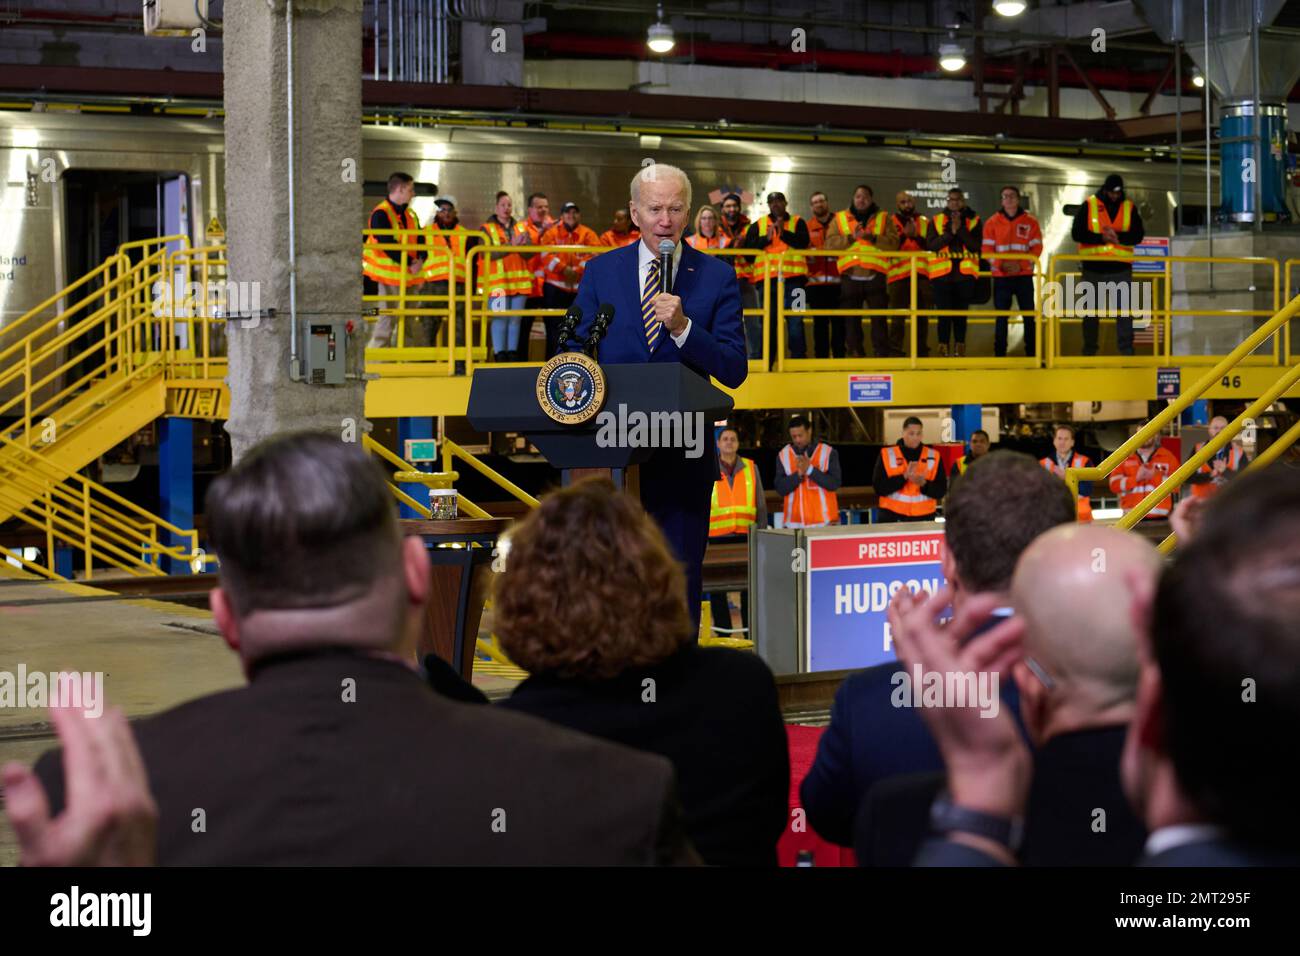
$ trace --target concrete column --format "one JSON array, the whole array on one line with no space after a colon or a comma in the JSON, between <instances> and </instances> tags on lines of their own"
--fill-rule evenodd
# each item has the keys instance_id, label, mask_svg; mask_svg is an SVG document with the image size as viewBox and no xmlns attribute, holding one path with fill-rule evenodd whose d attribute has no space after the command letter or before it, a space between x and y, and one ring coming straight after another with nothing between
<instances>
[{"instance_id":1,"label":"concrete column","mask_svg":"<svg viewBox=\"0 0 1300 956\"><path fill-rule=\"evenodd\" d=\"M286 0L231 0L226 4L223 48L226 152L226 214L230 280L257 284L261 309L275 309L275 318L229 322L231 414L226 424L236 460L263 438L300 429L325 430L358 441L365 430L363 382L356 376L341 386L313 386L290 380L291 358ZM349 373L360 370L365 327L361 320L361 233L364 217L361 177L361 0L300 0L293 4L294 128L294 234L296 245L296 302L301 356L302 324L308 319L353 319L356 332L348 337Z\"/></svg>"}]
</instances>

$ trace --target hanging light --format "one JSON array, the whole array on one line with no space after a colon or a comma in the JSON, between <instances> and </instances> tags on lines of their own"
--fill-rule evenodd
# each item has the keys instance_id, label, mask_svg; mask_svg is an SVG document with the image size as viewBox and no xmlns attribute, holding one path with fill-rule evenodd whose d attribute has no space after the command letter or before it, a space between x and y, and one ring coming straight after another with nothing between
<instances>
[{"instance_id":1,"label":"hanging light","mask_svg":"<svg viewBox=\"0 0 1300 956\"><path fill-rule=\"evenodd\" d=\"M964 50L960 44L955 42L945 42L939 48L939 65L946 72L958 72L966 66L966 58Z\"/></svg>"},{"instance_id":2,"label":"hanging light","mask_svg":"<svg viewBox=\"0 0 1300 956\"><path fill-rule=\"evenodd\" d=\"M648 27L647 36L647 45L652 52L662 54L670 52L675 47L675 39L672 29L663 19L662 5L660 4L657 10L657 22Z\"/></svg>"},{"instance_id":3,"label":"hanging light","mask_svg":"<svg viewBox=\"0 0 1300 956\"><path fill-rule=\"evenodd\" d=\"M995 0L993 7L994 11L1001 16L1010 18L1018 16L1026 10L1028 5L1024 0Z\"/></svg>"},{"instance_id":4,"label":"hanging light","mask_svg":"<svg viewBox=\"0 0 1300 956\"><path fill-rule=\"evenodd\" d=\"M1194 68L1191 75L1191 81L1193 85L1199 89L1205 87L1205 79L1199 68Z\"/></svg>"}]
</instances>

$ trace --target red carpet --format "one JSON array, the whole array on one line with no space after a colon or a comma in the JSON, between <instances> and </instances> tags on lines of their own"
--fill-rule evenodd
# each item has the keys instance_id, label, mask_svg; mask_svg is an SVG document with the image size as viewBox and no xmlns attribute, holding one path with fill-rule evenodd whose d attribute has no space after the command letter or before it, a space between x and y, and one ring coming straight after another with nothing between
<instances>
[{"instance_id":1,"label":"red carpet","mask_svg":"<svg viewBox=\"0 0 1300 956\"><path fill-rule=\"evenodd\" d=\"M791 771L790 822L778 845L778 861L781 866L794 866L799 852L803 850L812 850L814 865L820 867L855 866L853 851L823 841L808 825L803 813L793 812L801 809L799 793L800 785L814 762L822 728L793 725L787 725ZM793 828L802 828L800 832Z\"/></svg>"}]
</instances>

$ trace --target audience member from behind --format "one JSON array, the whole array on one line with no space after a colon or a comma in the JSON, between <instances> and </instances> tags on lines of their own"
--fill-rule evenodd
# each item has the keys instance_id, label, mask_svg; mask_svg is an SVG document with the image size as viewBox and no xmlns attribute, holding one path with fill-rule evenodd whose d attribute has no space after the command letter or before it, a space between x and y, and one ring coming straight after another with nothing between
<instances>
[{"instance_id":1,"label":"audience member from behind","mask_svg":"<svg viewBox=\"0 0 1300 956\"><path fill-rule=\"evenodd\" d=\"M1075 521L1075 504L1064 482L1040 467L1031 457L1017 452L995 450L974 462L947 500L942 566L955 610L974 597L991 595L997 607L1009 605L1009 590L1016 561L1033 540L1051 528ZM820 741L816 761L801 786L801 799L808 821L823 838L842 845L852 844L854 818L867 791L881 779L897 775L940 771L944 766L935 742L915 709L894 706L890 699L896 690L895 673L904 669L896 662L868 668L844 680L834 698L830 723ZM1012 681L1001 682L1002 702L1014 711L1019 701Z\"/></svg>"},{"instance_id":2,"label":"audience member from behind","mask_svg":"<svg viewBox=\"0 0 1300 956\"><path fill-rule=\"evenodd\" d=\"M684 599L684 576L658 528L635 500L602 479L589 479L552 494L512 531L506 570L495 579L495 630L508 657L531 674L501 706L669 758L674 764L689 836L705 862L717 865L772 865L787 818L789 785L787 741L773 677L761 658L737 650L698 647Z\"/></svg>"},{"instance_id":3,"label":"audience member from behind","mask_svg":"<svg viewBox=\"0 0 1300 956\"><path fill-rule=\"evenodd\" d=\"M431 584L428 559L419 537L402 539L383 474L358 446L327 435L301 433L267 441L213 483L206 500L210 540L221 560L220 585L211 595L214 620L250 679L246 686L201 698L138 723L134 729L159 809L158 858L163 865L554 864L640 864L697 860L683 839L669 762L492 708L458 705L430 690L412 665ZM63 776L58 753L43 755L36 768L57 811L63 801ZM193 829L195 807L204 808L208 830Z\"/></svg>"},{"instance_id":4,"label":"audience member from behind","mask_svg":"<svg viewBox=\"0 0 1300 956\"><path fill-rule=\"evenodd\" d=\"M1129 865L1139 856L1146 833L1126 801L1120 777L1120 759L1136 696L1138 639L1131 582L1136 578L1150 588L1162 569L1160 554L1144 537L1108 527L1067 523L1044 533L1027 548L1017 564L1011 592L1012 604L1024 624L1023 659L1014 668L1022 721L1035 752L1018 860L1028 866ZM855 845L860 863L910 866L930 827L931 805L946 782L941 774L886 780L872 789L859 820Z\"/></svg>"},{"instance_id":5,"label":"audience member from behind","mask_svg":"<svg viewBox=\"0 0 1300 956\"><path fill-rule=\"evenodd\" d=\"M1300 828L1294 813L1295 790L1287 768L1295 763L1295 740L1300 733L1300 596L1300 487L1285 469L1267 469L1237 479L1211 501L1194 539L1181 544L1155 589L1135 579L1135 617L1141 632L1136 702L1122 754L1121 773L1126 795L1149 831L1141 864L1152 866L1300 865ZM931 709L926 714L944 746L949 786L957 801L992 819L1008 821L1023 812L1028 789L1028 752L1005 719L982 721L956 709ZM1014 619L958 647L953 640L971 632L971 620L959 621L952 631L934 626L929 608L890 612L900 656L932 666L976 667L1005 653ZM925 845L918 862L935 865L991 865L1013 862L1003 841L957 831Z\"/></svg>"}]
</instances>

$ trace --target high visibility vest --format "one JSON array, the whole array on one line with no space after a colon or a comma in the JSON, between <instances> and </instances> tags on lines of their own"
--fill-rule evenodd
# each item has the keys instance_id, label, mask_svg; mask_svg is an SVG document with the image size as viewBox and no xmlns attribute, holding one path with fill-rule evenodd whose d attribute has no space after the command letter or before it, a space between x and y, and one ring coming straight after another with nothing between
<instances>
[{"instance_id":1,"label":"high visibility vest","mask_svg":"<svg viewBox=\"0 0 1300 956\"><path fill-rule=\"evenodd\" d=\"M718 231L727 239L727 244L721 248L737 247L743 239L749 224L748 218L741 214L734 229L729 229L725 220L719 216ZM754 262L749 257L741 256L728 256L720 258L732 264L736 271L737 278L741 280L752 281Z\"/></svg>"},{"instance_id":2,"label":"high visibility vest","mask_svg":"<svg viewBox=\"0 0 1300 956\"><path fill-rule=\"evenodd\" d=\"M947 275L951 272L953 259L959 260L959 273L973 278L977 277L979 269L978 252L973 253L965 250L955 252L948 248L931 256L928 262L928 275L931 280ZM945 233L950 218L947 213L940 213L933 219L933 227L936 234ZM974 230L980 221L977 214L966 218L966 230Z\"/></svg>"},{"instance_id":3,"label":"high visibility vest","mask_svg":"<svg viewBox=\"0 0 1300 956\"><path fill-rule=\"evenodd\" d=\"M878 255L875 242L866 238L853 241L845 255L838 258L837 269L842 274L856 267L884 274L888 271L889 261ZM845 209L835 213L835 221L841 234L852 241L857 220L850 209ZM888 213L880 211L869 219L865 225L868 235L878 238L884 234L888 219Z\"/></svg>"},{"instance_id":4,"label":"high visibility vest","mask_svg":"<svg viewBox=\"0 0 1300 956\"><path fill-rule=\"evenodd\" d=\"M1208 498L1219 490L1219 484L1212 481L1190 485L1193 495L1199 498ZM1228 467L1234 471L1239 470L1244 459L1244 452L1241 447L1230 443L1228 447ZM1212 459L1198 468L1198 474L1213 475ZM1199 452L1204 446L1206 442L1198 442L1195 446L1195 451Z\"/></svg>"},{"instance_id":5,"label":"high visibility vest","mask_svg":"<svg viewBox=\"0 0 1300 956\"><path fill-rule=\"evenodd\" d=\"M969 465L968 456L962 455L957 461L955 465L958 476L963 476Z\"/></svg>"},{"instance_id":6,"label":"high visibility vest","mask_svg":"<svg viewBox=\"0 0 1300 956\"><path fill-rule=\"evenodd\" d=\"M1128 231L1131 227L1132 214L1134 206L1131 200L1125 199L1121 203L1114 220L1111 219L1101 199L1094 194L1089 196L1086 204L1089 230L1096 233L1108 226L1114 229L1117 233ZM1092 244L1078 243L1078 251L1080 255L1096 257L1132 256L1133 247L1119 244Z\"/></svg>"},{"instance_id":7,"label":"high visibility vest","mask_svg":"<svg viewBox=\"0 0 1300 956\"><path fill-rule=\"evenodd\" d=\"M836 257L831 256L808 258L809 285L839 284L841 280ZM828 218L824 225L814 217L807 220L810 237L810 245L814 248L823 249L832 219Z\"/></svg>"},{"instance_id":8,"label":"high visibility vest","mask_svg":"<svg viewBox=\"0 0 1300 956\"><path fill-rule=\"evenodd\" d=\"M490 297L528 295L533 287L533 278L522 256L516 252L505 256L488 256L480 263L478 294L486 294ZM483 224L482 229L488 236L487 244L494 246L509 246L509 236L506 229L494 218Z\"/></svg>"},{"instance_id":9,"label":"high visibility vest","mask_svg":"<svg viewBox=\"0 0 1300 956\"><path fill-rule=\"evenodd\" d=\"M391 229L412 230L413 234L408 236L381 236L367 235L363 249L363 272L366 277L383 284L395 286L402 284L401 251L406 251L408 270L415 256L425 253L421 235L415 232L420 229L418 217L409 205L401 217L388 199L384 199L371 211L382 210L386 215ZM423 280L407 270L405 277L407 288L419 285Z\"/></svg>"},{"instance_id":10,"label":"high visibility vest","mask_svg":"<svg viewBox=\"0 0 1300 956\"><path fill-rule=\"evenodd\" d=\"M771 232L771 237L764 250L767 255L758 259L753 268L750 280L756 283L763 281L770 273L774 279L778 276L776 264L779 253L791 247L780 238L781 232L771 228L770 217L765 215L757 221L758 237L767 237ZM779 277L788 278L806 275L808 271L807 264L803 256L792 256L785 259L779 270ZM801 218L792 215L788 224L789 231L794 231L799 223Z\"/></svg>"},{"instance_id":11,"label":"high visibility vest","mask_svg":"<svg viewBox=\"0 0 1300 956\"><path fill-rule=\"evenodd\" d=\"M734 485L724 475L716 481L712 492L709 537L748 533L757 516L756 480L753 461L739 457L739 464L734 476Z\"/></svg>"},{"instance_id":12,"label":"high visibility vest","mask_svg":"<svg viewBox=\"0 0 1300 956\"><path fill-rule=\"evenodd\" d=\"M1138 481L1136 474L1142 463L1139 455L1135 452L1112 473L1109 480L1110 490L1120 496L1120 505L1126 513L1134 508L1181 465L1166 448L1158 447L1146 463L1156 471L1153 477ZM1146 514L1147 519L1166 517L1171 513L1173 505L1172 496L1167 496Z\"/></svg>"},{"instance_id":13,"label":"high visibility vest","mask_svg":"<svg viewBox=\"0 0 1300 956\"><path fill-rule=\"evenodd\" d=\"M1089 497L1079 494L1077 502L1077 521L1084 523L1093 521L1092 511ZM1041 466L1064 479L1063 471L1059 466L1054 456L1049 456L1039 460ZM1076 452L1072 456L1068 467L1073 469L1084 468L1091 466L1090 459Z\"/></svg>"},{"instance_id":14,"label":"high visibility vest","mask_svg":"<svg viewBox=\"0 0 1300 956\"><path fill-rule=\"evenodd\" d=\"M622 234L616 233L612 228L599 235L600 244L616 248L620 248L630 244L640 239L641 235L637 229L632 228L626 233Z\"/></svg>"},{"instance_id":15,"label":"high visibility vest","mask_svg":"<svg viewBox=\"0 0 1300 956\"><path fill-rule=\"evenodd\" d=\"M541 236L554 224L552 220L547 220L539 227L533 224L530 219L525 218L516 222L513 228L513 235L526 235L525 245L540 245ZM526 266L532 277L532 287L528 294L532 298L541 297L544 283L544 269L540 253L532 253L525 262Z\"/></svg>"},{"instance_id":16,"label":"high visibility vest","mask_svg":"<svg viewBox=\"0 0 1300 956\"><path fill-rule=\"evenodd\" d=\"M839 508L836 493L828 490L805 476L798 486L784 498L784 526L794 528L815 527L838 523ZM827 444L819 443L810 456L811 466L824 473L829 470L831 449ZM779 459L787 474L797 475L796 456L792 446L788 444L780 452Z\"/></svg>"},{"instance_id":17,"label":"high visibility vest","mask_svg":"<svg viewBox=\"0 0 1300 956\"><path fill-rule=\"evenodd\" d=\"M425 234L429 247L429 256L420 274L421 281L442 282L449 281L449 275L454 275L456 282L464 283L466 276L465 253L468 233L464 226L458 223L452 230L427 229Z\"/></svg>"},{"instance_id":18,"label":"high visibility vest","mask_svg":"<svg viewBox=\"0 0 1300 956\"><path fill-rule=\"evenodd\" d=\"M585 263L591 256L584 254L552 251L541 254L545 283L568 292L576 292L585 268ZM580 224L571 232L560 222L548 229L542 238L541 245L580 245L597 247L601 245L599 239L591 229ZM565 277L564 270L568 267L576 268L576 275L571 282Z\"/></svg>"},{"instance_id":19,"label":"high visibility vest","mask_svg":"<svg viewBox=\"0 0 1300 956\"><path fill-rule=\"evenodd\" d=\"M909 238L903 234L904 224L899 216L894 215L893 220L899 232L901 240L900 251L924 251L925 247L924 241L931 223L927 217L920 215L914 217L917 227L917 235ZM888 260L887 282L891 283L909 279L912 269L910 258ZM928 275L928 257L916 257L916 270L918 279L926 279Z\"/></svg>"},{"instance_id":20,"label":"high visibility vest","mask_svg":"<svg viewBox=\"0 0 1300 956\"><path fill-rule=\"evenodd\" d=\"M727 248L731 245L729 238L720 232L715 232L713 237L706 238L698 233L694 233L686 238L685 242L693 248L699 251L704 251L708 249L716 249ZM726 257L716 257L730 264L737 264L737 257L730 256Z\"/></svg>"},{"instance_id":21,"label":"high visibility vest","mask_svg":"<svg viewBox=\"0 0 1300 956\"><path fill-rule=\"evenodd\" d=\"M936 500L924 494L920 486L908 479L901 489L891 494L878 497L878 506L895 513L911 517L931 515L938 509ZM881 449L884 470L889 477L903 476L909 464L896 444ZM927 483L936 479L940 466L940 458L936 451L928 446L923 446L919 461L924 465Z\"/></svg>"}]
</instances>

